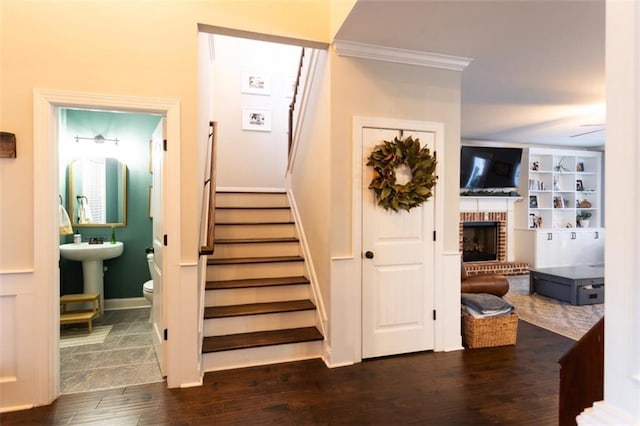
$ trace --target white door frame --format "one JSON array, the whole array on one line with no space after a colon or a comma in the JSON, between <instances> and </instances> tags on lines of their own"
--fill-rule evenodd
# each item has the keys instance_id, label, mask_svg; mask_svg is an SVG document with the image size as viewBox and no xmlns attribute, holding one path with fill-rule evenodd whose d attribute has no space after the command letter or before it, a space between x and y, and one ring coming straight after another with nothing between
<instances>
[{"instance_id":1,"label":"white door frame","mask_svg":"<svg viewBox=\"0 0 640 426\"><path fill-rule=\"evenodd\" d=\"M34 132L33 136L34 180L34 279L37 296L34 311L38 313L35 329L35 336L22 336L44 346L38 348L34 346L37 383L34 405L50 404L59 394L60 365L59 354L59 249L58 220L59 190L58 171L59 167L58 152L58 112L60 108L92 108L164 115L167 121L167 138L173 142L171 150L167 152L166 180L170 186L164 189L163 205L165 226L175 244L171 244L166 248L165 279L180 282L179 260L180 256L180 208L166 209L166 206L180 206L180 105L179 100L35 89L34 94ZM169 325L174 317L171 307L167 307L166 315ZM172 364L169 358L167 381L171 387ZM179 299L165 288L165 299ZM169 339L168 353L172 353Z\"/></svg>"},{"instance_id":2,"label":"white door frame","mask_svg":"<svg viewBox=\"0 0 640 426\"><path fill-rule=\"evenodd\" d=\"M438 188L445 188L444 157L444 123L373 117L354 117L352 142L353 146L352 160L353 180L352 192L353 196L352 205L352 253L355 259L354 272L355 281L360 284L355 287L359 294L353 294L353 299L354 341L354 362L362 362L362 264L363 260L362 245L362 215L363 179L361 159L363 158L363 144L362 129L367 128L381 128L411 130L435 133L435 150L437 157L436 173L438 181L434 191L435 215L434 229L441 237L436 239L434 250L434 309L439 310L443 305L443 268L444 246L443 242L444 228L444 204L438 196ZM444 315L440 315L436 320L434 335L434 351L443 350L443 327L439 326Z\"/></svg>"}]
</instances>

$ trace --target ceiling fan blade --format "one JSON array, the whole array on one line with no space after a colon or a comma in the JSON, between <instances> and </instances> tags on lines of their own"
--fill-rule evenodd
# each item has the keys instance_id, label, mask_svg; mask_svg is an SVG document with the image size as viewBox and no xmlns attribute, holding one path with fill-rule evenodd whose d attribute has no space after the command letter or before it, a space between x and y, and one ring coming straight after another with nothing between
<instances>
[{"instance_id":1,"label":"ceiling fan blade","mask_svg":"<svg viewBox=\"0 0 640 426\"><path fill-rule=\"evenodd\" d=\"M570 136L571 138L578 137L594 133L604 131L604 129L596 129L598 130L594 130L577 134L572 135Z\"/></svg>"}]
</instances>

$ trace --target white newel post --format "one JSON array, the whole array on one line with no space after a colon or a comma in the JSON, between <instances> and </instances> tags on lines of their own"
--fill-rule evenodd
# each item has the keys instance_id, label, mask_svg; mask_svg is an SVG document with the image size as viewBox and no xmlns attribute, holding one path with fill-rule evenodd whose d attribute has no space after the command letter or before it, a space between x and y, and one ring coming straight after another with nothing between
<instances>
[{"instance_id":1,"label":"white newel post","mask_svg":"<svg viewBox=\"0 0 640 426\"><path fill-rule=\"evenodd\" d=\"M640 167L640 44L640 1L628 1L606 0L606 61L607 125L605 184L606 192L606 214L605 225L607 232L605 255L605 372L604 401L597 402L577 417L578 425L640 425L640 285L637 279L640 275L640 246L638 237L640 233ZM621 201L627 208L620 208Z\"/></svg>"}]
</instances>

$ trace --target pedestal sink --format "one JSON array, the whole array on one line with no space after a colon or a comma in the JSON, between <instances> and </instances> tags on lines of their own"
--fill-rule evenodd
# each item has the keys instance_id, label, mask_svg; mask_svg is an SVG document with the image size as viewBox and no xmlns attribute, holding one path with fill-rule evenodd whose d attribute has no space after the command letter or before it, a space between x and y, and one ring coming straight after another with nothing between
<instances>
[{"instance_id":1,"label":"pedestal sink","mask_svg":"<svg viewBox=\"0 0 640 426\"><path fill-rule=\"evenodd\" d=\"M86 243L71 243L60 245L60 253L61 257L71 260L82 262L84 286L84 293L96 293L100 294L100 305L104 310L104 299L103 260L115 258L119 256L123 253L124 246L122 242L97 244L90 244Z\"/></svg>"}]
</instances>

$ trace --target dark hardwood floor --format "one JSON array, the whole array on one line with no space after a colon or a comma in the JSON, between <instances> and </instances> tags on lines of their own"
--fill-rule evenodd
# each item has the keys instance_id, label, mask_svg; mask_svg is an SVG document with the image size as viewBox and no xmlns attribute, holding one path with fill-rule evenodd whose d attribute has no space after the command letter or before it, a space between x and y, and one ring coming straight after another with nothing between
<instances>
[{"instance_id":1,"label":"dark hardwood floor","mask_svg":"<svg viewBox=\"0 0 640 426\"><path fill-rule=\"evenodd\" d=\"M206 374L203 387L183 389L167 389L164 383L141 385L109 390L62 396L49 406L0 415L0 425L80 424L130 425L197 425L306 424L457 425L557 425L558 419L559 357L575 343L566 338L520 321L517 346L468 350L445 353L419 353L369 360L353 366L329 369L319 360L314 360L226 371Z\"/></svg>"}]
</instances>

